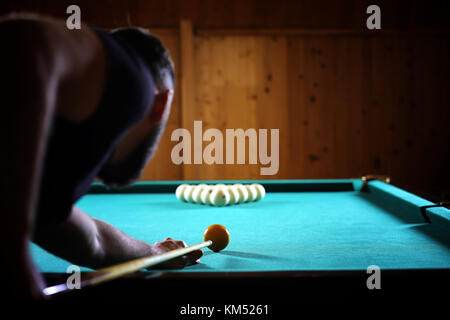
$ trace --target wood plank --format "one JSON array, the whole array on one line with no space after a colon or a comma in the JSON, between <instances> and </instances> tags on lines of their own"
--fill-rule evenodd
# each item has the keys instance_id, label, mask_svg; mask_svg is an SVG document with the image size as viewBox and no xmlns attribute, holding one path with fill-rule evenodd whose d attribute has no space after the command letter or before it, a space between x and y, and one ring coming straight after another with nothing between
<instances>
[{"instance_id":1,"label":"wood plank","mask_svg":"<svg viewBox=\"0 0 450 320\"><path fill-rule=\"evenodd\" d=\"M202 144L198 145L194 144L194 120L196 120L194 111L195 107L195 90L196 90L194 73L195 69L194 36L192 23L188 20L180 20L180 47L181 55L180 59L181 65L180 70L181 112L182 118L181 122L182 128L189 130L191 134L191 163L199 159L193 159L196 153L201 152ZM195 170L198 165L188 164L183 164L183 179L197 179Z\"/></svg>"},{"instance_id":2,"label":"wood plank","mask_svg":"<svg viewBox=\"0 0 450 320\"><path fill-rule=\"evenodd\" d=\"M311 29L289 28L272 28L268 29L262 28L196 28L195 34L201 36L316 36L320 37L335 36L365 36L369 37L373 36L378 37L406 36L411 35L450 35L450 29L383 29L374 31L366 29Z\"/></svg>"}]
</instances>

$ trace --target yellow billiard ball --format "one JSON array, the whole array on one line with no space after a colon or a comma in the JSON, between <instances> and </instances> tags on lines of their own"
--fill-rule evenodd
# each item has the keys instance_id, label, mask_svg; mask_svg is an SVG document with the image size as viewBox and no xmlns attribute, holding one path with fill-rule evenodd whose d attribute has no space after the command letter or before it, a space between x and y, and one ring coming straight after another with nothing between
<instances>
[{"instance_id":1,"label":"yellow billiard ball","mask_svg":"<svg viewBox=\"0 0 450 320\"><path fill-rule=\"evenodd\" d=\"M230 235L227 229L222 225L218 224L216 224L209 226L205 231L203 237L205 242L206 241L211 240L213 243L209 247L212 251L217 252L222 250L228 245L230 237Z\"/></svg>"}]
</instances>

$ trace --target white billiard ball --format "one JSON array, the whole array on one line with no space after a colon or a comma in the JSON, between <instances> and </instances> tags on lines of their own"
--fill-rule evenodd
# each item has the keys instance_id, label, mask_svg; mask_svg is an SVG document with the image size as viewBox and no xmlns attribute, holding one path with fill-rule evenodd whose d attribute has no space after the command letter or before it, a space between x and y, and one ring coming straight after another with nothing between
<instances>
[{"instance_id":1,"label":"white billiard ball","mask_svg":"<svg viewBox=\"0 0 450 320\"><path fill-rule=\"evenodd\" d=\"M184 190L184 198L186 202L193 202L192 195L193 192L195 187L197 186L193 185L188 185Z\"/></svg>"},{"instance_id":2,"label":"white billiard ball","mask_svg":"<svg viewBox=\"0 0 450 320\"><path fill-rule=\"evenodd\" d=\"M192 199L194 203L201 203L201 194L205 187L207 187L207 185L205 184L200 184L196 186L195 186L192 192Z\"/></svg>"},{"instance_id":3,"label":"white billiard ball","mask_svg":"<svg viewBox=\"0 0 450 320\"><path fill-rule=\"evenodd\" d=\"M219 207L228 205L230 201L230 195L228 190L229 189L223 186L225 185L217 185L212 188L212 191L210 195L210 200L212 205L215 206Z\"/></svg>"},{"instance_id":4,"label":"white billiard ball","mask_svg":"<svg viewBox=\"0 0 450 320\"><path fill-rule=\"evenodd\" d=\"M230 196L230 205L237 204L239 203L239 197L240 197L238 189L234 186L232 185L228 185L230 186L227 186Z\"/></svg>"},{"instance_id":5,"label":"white billiard ball","mask_svg":"<svg viewBox=\"0 0 450 320\"><path fill-rule=\"evenodd\" d=\"M245 185L249 193L249 198L248 202L256 201L258 194L258 192L256 188L252 185Z\"/></svg>"},{"instance_id":6,"label":"white billiard ball","mask_svg":"<svg viewBox=\"0 0 450 320\"><path fill-rule=\"evenodd\" d=\"M256 201L263 199L265 196L265 188L260 184L253 184L253 185L257 191L258 193L258 195Z\"/></svg>"},{"instance_id":7,"label":"white billiard ball","mask_svg":"<svg viewBox=\"0 0 450 320\"><path fill-rule=\"evenodd\" d=\"M239 199L238 203L243 203L248 201L249 196L247 188L243 187L245 186L241 184L236 184L232 187L236 188L239 194Z\"/></svg>"},{"instance_id":8,"label":"white billiard ball","mask_svg":"<svg viewBox=\"0 0 450 320\"><path fill-rule=\"evenodd\" d=\"M183 184L179 185L176 189L176 190L175 194L177 199L181 201L187 201L184 198L184 189L189 185L185 184Z\"/></svg>"},{"instance_id":9,"label":"white billiard ball","mask_svg":"<svg viewBox=\"0 0 450 320\"><path fill-rule=\"evenodd\" d=\"M210 205L211 203L210 196L213 187L209 185L208 185L202 190L200 198L201 199L201 203L206 205Z\"/></svg>"}]
</instances>

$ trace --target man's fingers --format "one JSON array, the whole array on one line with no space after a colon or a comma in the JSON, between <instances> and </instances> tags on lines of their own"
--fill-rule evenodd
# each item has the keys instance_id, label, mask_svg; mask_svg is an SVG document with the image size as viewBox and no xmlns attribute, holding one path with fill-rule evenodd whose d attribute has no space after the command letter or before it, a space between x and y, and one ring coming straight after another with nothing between
<instances>
[{"instance_id":1,"label":"man's fingers","mask_svg":"<svg viewBox=\"0 0 450 320\"><path fill-rule=\"evenodd\" d=\"M201 263L199 259L203 256L203 254L202 250L196 250L186 255L186 257L188 261L188 265L195 264Z\"/></svg>"},{"instance_id":2,"label":"man's fingers","mask_svg":"<svg viewBox=\"0 0 450 320\"><path fill-rule=\"evenodd\" d=\"M181 246L179 247L187 247L188 245L183 241L176 241L177 244Z\"/></svg>"},{"instance_id":3,"label":"man's fingers","mask_svg":"<svg viewBox=\"0 0 450 320\"><path fill-rule=\"evenodd\" d=\"M178 247L180 248L187 247L187 245L184 241L172 239L172 238L169 237L165 239L164 243L166 244L170 244L170 245L174 244Z\"/></svg>"},{"instance_id":4,"label":"man's fingers","mask_svg":"<svg viewBox=\"0 0 450 320\"><path fill-rule=\"evenodd\" d=\"M180 257L172 259L161 265L167 268L174 269L180 269L190 265L201 263L199 259L203 256L203 250L196 250ZM164 247L167 251L176 249L180 248L189 247L184 241L179 240L175 240L169 237L164 240L164 241L155 243L155 245L159 246L162 250Z\"/></svg>"}]
</instances>

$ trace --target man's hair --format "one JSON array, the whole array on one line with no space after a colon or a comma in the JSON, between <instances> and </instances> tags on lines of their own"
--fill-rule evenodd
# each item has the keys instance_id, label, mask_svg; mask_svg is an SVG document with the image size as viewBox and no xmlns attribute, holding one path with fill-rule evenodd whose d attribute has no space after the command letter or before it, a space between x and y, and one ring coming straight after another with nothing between
<instances>
[{"instance_id":1,"label":"man's hair","mask_svg":"<svg viewBox=\"0 0 450 320\"><path fill-rule=\"evenodd\" d=\"M170 75L173 85L175 81L174 63L169 52L160 39L143 28L135 27L127 27L114 30L111 32L117 37L122 38L132 46L138 53L150 71L156 84L159 85L165 86L164 78L166 77L166 72Z\"/></svg>"}]
</instances>

